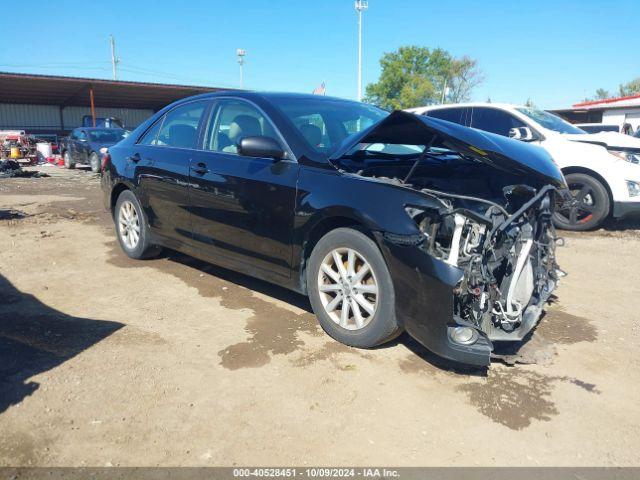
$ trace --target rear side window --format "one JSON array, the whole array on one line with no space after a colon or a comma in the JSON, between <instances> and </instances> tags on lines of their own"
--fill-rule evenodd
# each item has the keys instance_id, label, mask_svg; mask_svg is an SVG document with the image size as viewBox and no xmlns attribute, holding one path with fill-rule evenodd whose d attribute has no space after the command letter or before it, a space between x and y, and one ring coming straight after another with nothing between
<instances>
[{"instance_id":1,"label":"rear side window","mask_svg":"<svg viewBox=\"0 0 640 480\"><path fill-rule=\"evenodd\" d=\"M473 111L471 126L474 128L504 136L509 136L509 131L513 128L518 128L527 126L523 122L519 120L514 116L504 111L493 108L474 108Z\"/></svg>"},{"instance_id":2,"label":"rear side window","mask_svg":"<svg viewBox=\"0 0 640 480\"><path fill-rule=\"evenodd\" d=\"M142 145L157 145L157 139L159 131L162 125L163 119L164 121L164 116L155 122L151 128L147 130L147 131L139 141L138 143Z\"/></svg>"},{"instance_id":3,"label":"rear side window","mask_svg":"<svg viewBox=\"0 0 640 480\"><path fill-rule=\"evenodd\" d=\"M448 121L462 125L465 125L465 109L461 108L442 108L444 109L439 109L425 112L425 115L435 118Z\"/></svg>"},{"instance_id":4,"label":"rear side window","mask_svg":"<svg viewBox=\"0 0 640 480\"><path fill-rule=\"evenodd\" d=\"M197 148L199 122L207 106L207 102L193 102L177 107L170 111L147 132L141 141L141 143L152 145L193 149ZM158 127L157 135L156 137L155 132Z\"/></svg>"}]
</instances>

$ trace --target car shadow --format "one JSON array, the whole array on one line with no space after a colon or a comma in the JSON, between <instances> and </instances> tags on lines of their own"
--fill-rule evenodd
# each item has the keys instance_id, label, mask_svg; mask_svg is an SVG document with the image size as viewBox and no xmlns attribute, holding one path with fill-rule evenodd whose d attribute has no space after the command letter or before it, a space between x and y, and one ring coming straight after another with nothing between
<instances>
[{"instance_id":1,"label":"car shadow","mask_svg":"<svg viewBox=\"0 0 640 480\"><path fill-rule=\"evenodd\" d=\"M619 220L611 218L607 219L602 226L602 229L609 231L639 230L640 230L640 215L630 215L624 218Z\"/></svg>"},{"instance_id":2,"label":"car shadow","mask_svg":"<svg viewBox=\"0 0 640 480\"><path fill-rule=\"evenodd\" d=\"M308 297L285 288L247 275L216 266L181 253L165 249L162 256L170 261L195 269L203 274L214 276L234 284L271 297L299 308L309 313L313 313ZM454 362L435 355L407 334L404 333L397 338L372 349L373 350L388 348L401 344L419 357L425 362L436 368L473 376L485 376L487 368L470 366Z\"/></svg>"},{"instance_id":3,"label":"car shadow","mask_svg":"<svg viewBox=\"0 0 640 480\"><path fill-rule=\"evenodd\" d=\"M60 365L115 332L125 325L115 322L75 317L65 314L46 305L30 294L18 290L10 281L0 275L0 413L17 404L37 390L41 384L29 378Z\"/></svg>"}]
</instances>

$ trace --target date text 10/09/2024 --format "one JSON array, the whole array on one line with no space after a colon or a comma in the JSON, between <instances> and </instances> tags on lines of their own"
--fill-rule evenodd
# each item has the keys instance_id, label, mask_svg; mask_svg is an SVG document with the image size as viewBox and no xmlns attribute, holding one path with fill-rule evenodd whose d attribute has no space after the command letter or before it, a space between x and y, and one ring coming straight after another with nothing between
<instances>
[{"instance_id":1,"label":"date text 10/09/2024","mask_svg":"<svg viewBox=\"0 0 640 480\"><path fill-rule=\"evenodd\" d=\"M303 478L397 478L400 476L398 470L382 468L306 468L302 469L290 468L235 468L233 471L233 477L261 477L284 478L292 478L296 477Z\"/></svg>"}]
</instances>

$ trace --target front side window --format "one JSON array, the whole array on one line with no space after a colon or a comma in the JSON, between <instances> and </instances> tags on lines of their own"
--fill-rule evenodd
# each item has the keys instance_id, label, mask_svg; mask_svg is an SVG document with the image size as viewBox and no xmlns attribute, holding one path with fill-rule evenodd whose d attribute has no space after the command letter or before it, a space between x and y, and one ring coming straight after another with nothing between
<instances>
[{"instance_id":1,"label":"front side window","mask_svg":"<svg viewBox=\"0 0 640 480\"><path fill-rule=\"evenodd\" d=\"M193 102L175 108L166 114L156 140L156 145L193 149L197 148L198 130L198 126L203 113L206 107L206 102Z\"/></svg>"},{"instance_id":2,"label":"front side window","mask_svg":"<svg viewBox=\"0 0 640 480\"><path fill-rule=\"evenodd\" d=\"M507 137L509 136L509 131L513 128L519 128L527 126L511 114L495 108L483 108L481 107L473 109L471 126L477 129Z\"/></svg>"},{"instance_id":3,"label":"front side window","mask_svg":"<svg viewBox=\"0 0 640 480\"><path fill-rule=\"evenodd\" d=\"M254 136L266 136L277 140L278 136L270 122L256 107L242 100L227 100L222 102L213 110L205 144L205 150L227 153L237 154L240 143L243 138Z\"/></svg>"},{"instance_id":4,"label":"front side window","mask_svg":"<svg viewBox=\"0 0 640 480\"><path fill-rule=\"evenodd\" d=\"M81 131L77 132L77 139L80 140L85 140L87 139L87 135L85 131Z\"/></svg>"},{"instance_id":5,"label":"front side window","mask_svg":"<svg viewBox=\"0 0 640 480\"><path fill-rule=\"evenodd\" d=\"M524 107L517 107L516 110L530 118L543 127L556 132L570 134L585 134L585 131L565 121L559 117L548 112L532 108Z\"/></svg>"}]
</instances>

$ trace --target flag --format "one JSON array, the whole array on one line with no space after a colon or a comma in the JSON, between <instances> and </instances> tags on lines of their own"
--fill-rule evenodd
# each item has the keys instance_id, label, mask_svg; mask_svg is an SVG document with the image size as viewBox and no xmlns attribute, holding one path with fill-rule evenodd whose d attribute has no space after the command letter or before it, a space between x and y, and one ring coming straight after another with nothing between
<instances>
[{"instance_id":1,"label":"flag","mask_svg":"<svg viewBox=\"0 0 640 480\"><path fill-rule=\"evenodd\" d=\"M326 95L326 88L324 80L320 85L313 90L312 94L317 95Z\"/></svg>"}]
</instances>

